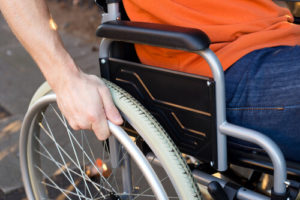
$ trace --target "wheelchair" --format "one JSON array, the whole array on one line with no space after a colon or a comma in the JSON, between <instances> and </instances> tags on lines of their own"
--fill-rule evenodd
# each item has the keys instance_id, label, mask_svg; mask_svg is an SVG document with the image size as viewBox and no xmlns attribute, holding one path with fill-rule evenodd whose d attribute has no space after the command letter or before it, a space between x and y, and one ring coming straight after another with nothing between
<instances>
[{"instance_id":1,"label":"wheelchair","mask_svg":"<svg viewBox=\"0 0 300 200\"><path fill-rule=\"evenodd\" d=\"M96 35L102 38L99 50L99 60L101 74L110 90L114 101L125 121L122 126L116 126L109 122L109 127L113 136L102 142L97 140L93 133L83 130L73 132L55 103L56 97L46 82L35 93L23 122L20 139L20 158L22 177L28 199L172 199L202 199L200 188L207 188L211 199L225 200L238 199L258 200L263 199L296 199L300 189L300 164L285 160L280 148L269 138L258 132L226 122L224 75L222 67L218 59L209 48L209 38L200 30L167 25L122 21L120 11L122 7L119 0L107 0L101 24ZM133 43L145 44L173 49L178 49L198 54L206 60L212 70L213 78L179 72L141 64L135 53ZM264 174L273 174L272 187L269 191L260 191L256 186ZM255 147L238 144L227 140L228 136L252 143L260 147ZM251 171L246 179L234 170L238 167Z\"/></svg>"}]
</instances>

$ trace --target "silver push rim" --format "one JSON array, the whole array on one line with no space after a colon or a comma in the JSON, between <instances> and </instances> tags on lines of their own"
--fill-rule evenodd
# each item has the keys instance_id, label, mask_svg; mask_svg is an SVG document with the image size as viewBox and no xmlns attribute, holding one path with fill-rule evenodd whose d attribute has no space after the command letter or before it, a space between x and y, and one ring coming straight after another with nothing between
<instances>
[{"instance_id":1,"label":"silver push rim","mask_svg":"<svg viewBox=\"0 0 300 200\"><path fill-rule=\"evenodd\" d=\"M20 150L21 168L23 179L24 184L28 199L35 199L34 196L40 196L40 192L43 190L35 191L39 187L40 183L36 183L34 179L34 166L32 166L33 161L30 159L35 159L28 156L27 158L26 154L31 155L30 151L32 151L31 145L34 145L29 141L27 141L28 138L32 138L34 136L27 135L33 133L31 130L37 119L36 118L39 112L49 104L56 101L56 94L50 94L43 97L37 101L34 105L30 106L29 110L26 115L24 119L22 128L21 132L20 145ZM149 184L157 200L158 199L168 199L167 195L162 186L156 174L153 170L151 166L142 153L128 136L126 132L120 127L116 126L109 122L109 127L112 133L122 144L125 148L129 154L135 161L139 167ZM65 191L61 191L62 193Z\"/></svg>"}]
</instances>

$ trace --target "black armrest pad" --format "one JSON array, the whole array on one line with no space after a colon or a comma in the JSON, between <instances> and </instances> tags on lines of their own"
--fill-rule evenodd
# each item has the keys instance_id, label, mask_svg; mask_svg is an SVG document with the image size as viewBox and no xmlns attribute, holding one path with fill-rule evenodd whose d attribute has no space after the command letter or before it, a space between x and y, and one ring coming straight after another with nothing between
<instances>
[{"instance_id":1,"label":"black armrest pad","mask_svg":"<svg viewBox=\"0 0 300 200\"><path fill-rule=\"evenodd\" d=\"M125 21L121 21L112 21L101 24L98 28L96 34L97 36L102 37L109 38L115 40L133 43L147 44L149 45L162 47L174 49L179 49L187 51L196 51L203 50L209 47L210 41L208 37L205 33L200 30L192 28L188 28L175 26L158 24L137 22Z\"/></svg>"}]
</instances>

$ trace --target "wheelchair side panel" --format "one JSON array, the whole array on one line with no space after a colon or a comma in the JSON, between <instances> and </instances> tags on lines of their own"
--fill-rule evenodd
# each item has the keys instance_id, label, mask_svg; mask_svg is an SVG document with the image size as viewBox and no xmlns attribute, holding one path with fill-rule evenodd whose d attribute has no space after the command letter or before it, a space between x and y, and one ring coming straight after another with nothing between
<instances>
[{"instance_id":1,"label":"wheelchair side panel","mask_svg":"<svg viewBox=\"0 0 300 200\"><path fill-rule=\"evenodd\" d=\"M169 70L135 63L114 58L110 58L108 63L101 66L101 73L103 77L115 83L124 89L132 95L146 107L156 118L165 129L182 152L195 157L201 160L217 162L216 155L216 132L215 109L215 90L213 80L208 78Z\"/></svg>"}]
</instances>

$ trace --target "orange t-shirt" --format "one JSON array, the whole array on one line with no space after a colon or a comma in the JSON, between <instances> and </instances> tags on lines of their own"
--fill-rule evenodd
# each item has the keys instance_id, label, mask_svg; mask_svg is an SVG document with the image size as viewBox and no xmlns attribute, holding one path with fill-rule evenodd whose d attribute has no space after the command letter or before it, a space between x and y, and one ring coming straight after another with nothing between
<instances>
[{"instance_id":1,"label":"orange t-shirt","mask_svg":"<svg viewBox=\"0 0 300 200\"><path fill-rule=\"evenodd\" d=\"M123 3L130 20L135 21L168 24L186 27L191 27L200 29L208 35L212 43L210 47L216 54L220 60L222 65L225 70L240 58L250 52L262 48L283 45L290 46L300 44L300 26L292 23L293 19L292 15L288 9L280 7L270 0L160 0L156 1L150 0L124 0ZM143 63L196 74L211 76L210 69L203 59L198 55L177 50L173 50L143 45L136 45L137 54Z\"/></svg>"}]
</instances>

